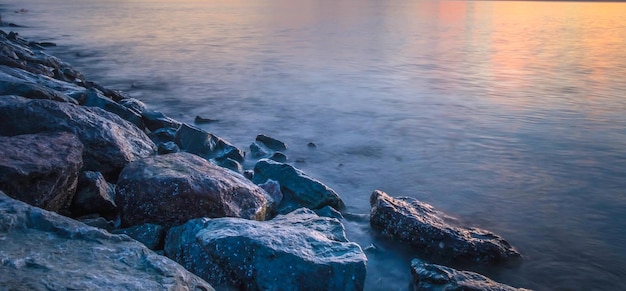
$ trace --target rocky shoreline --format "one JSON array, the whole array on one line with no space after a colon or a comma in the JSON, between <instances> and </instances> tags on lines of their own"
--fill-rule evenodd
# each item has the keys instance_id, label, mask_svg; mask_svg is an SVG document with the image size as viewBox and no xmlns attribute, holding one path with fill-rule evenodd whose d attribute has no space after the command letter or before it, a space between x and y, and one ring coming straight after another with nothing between
<instances>
[{"instance_id":1,"label":"rocky shoreline","mask_svg":"<svg viewBox=\"0 0 626 291\"><path fill-rule=\"evenodd\" d=\"M260 134L247 150L240 149L223 139L193 125L182 123L157 111L148 110L144 103L122 92L107 88L86 79L72 66L46 53L45 47L55 44L27 41L14 32L0 31L0 238L0 274L0 290L94 289L129 290L208 290L219 289L264 290L364 290L368 258L361 246L347 239L340 212L345 206L340 194L287 162L288 146L279 140ZM415 290L522 290L498 283L478 274L427 263L421 260L432 258L449 262L461 260L474 264L491 264L520 259L521 255L502 238L486 230L460 227L429 205L411 198L394 198L376 189L372 194L370 220L372 229L400 244L408 244L415 247L415 259L410 267L414 279L406 284ZM244 168L244 161L252 161L254 168Z\"/></svg>"}]
</instances>

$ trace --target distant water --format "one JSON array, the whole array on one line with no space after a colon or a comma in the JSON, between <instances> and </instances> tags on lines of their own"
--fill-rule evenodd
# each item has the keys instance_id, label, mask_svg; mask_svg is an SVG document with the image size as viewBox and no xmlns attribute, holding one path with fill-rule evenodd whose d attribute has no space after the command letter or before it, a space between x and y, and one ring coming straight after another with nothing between
<instances>
[{"instance_id":1,"label":"distant water","mask_svg":"<svg viewBox=\"0 0 626 291\"><path fill-rule=\"evenodd\" d=\"M412 252L375 236L367 224L368 198L373 189L381 189L394 196L405 195L423 200L471 225L492 230L509 240L525 257L521 265L474 269L506 284L540 290L626 290L626 3L433 1L405 0L198 0L194 1L120 0L9 0L4 6L5 10L28 9L27 14L3 13L3 20L29 26L18 30L21 35L33 39L57 42L61 46L50 50L82 70L88 78L125 91L182 121L191 122L196 115L221 120L202 127L246 149L258 133L265 133L289 143L288 157L295 165L334 188L346 201L350 215L345 224L350 238L364 246L376 244L379 250L368 254L368 290L407 290L410 275L408 265ZM308 141L318 144L318 149L307 148Z\"/></svg>"}]
</instances>

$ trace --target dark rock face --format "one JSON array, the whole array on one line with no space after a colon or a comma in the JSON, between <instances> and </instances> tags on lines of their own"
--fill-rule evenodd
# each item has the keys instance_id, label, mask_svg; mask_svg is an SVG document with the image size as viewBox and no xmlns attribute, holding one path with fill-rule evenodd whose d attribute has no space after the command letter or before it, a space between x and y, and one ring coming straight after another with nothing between
<instances>
[{"instance_id":1,"label":"dark rock face","mask_svg":"<svg viewBox=\"0 0 626 291\"><path fill-rule=\"evenodd\" d=\"M181 123L167 116L161 112L157 111L144 111L141 113L145 124L149 130L154 131L161 128L171 128L178 129L181 125Z\"/></svg>"},{"instance_id":2,"label":"dark rock face","mask_svg":"<svg viewBox=\"0 0 626 291\"><path fill-rule=\"evenodd\" d=\"M266 146L270 149L274 151L283 151L287 150L287 145L283 142L281 141L268 136L266 135L260 134L254 139L258 142L260 142Z\"/></svg>"},{"instance_id":3,"label":"dark rock face","mask_svg":"<svg viewBox=\"0 0 626 291\"><path fill-rule=\"evenodd\" d=\"M155 250L162 250L165 237L165 227L155 224L144 224L122 229L116 229L111 232L117 234L125 234L134 239L140 242L150 249Z\"/></svg>"},{"instance_id":4,"label":"dark rock face","mask_svg":"<svg viewBox=\"0 0 626 291\"><path fill-rule=\"evenodd\" d=\"M71 211L72 215L77 216L96 213L102 215L113 214L117 211L117 207L114 201L115 193L114 187L108 184L100 172L84 171L79 174L77 189L71 205Z\"/></svg>"},{"instance_id":5,"label":"dark rock face","mask_svg":"<svg viewBox=\"0 0 626 291\"><path fill-rule=\"evenodd\" d=\"M444 215L435 211L432 206L412 198L405 197L393 198L381 191L375 189L370 198L370 203L372 207L370 215L370 223L373 229L378 230L385 236L411 244L427 254L444 259L457 260L466 260L470 262L481 263L497 262L512 258L520 257L519 253L515 250L501 237L488 231L476 228L462 228L451 225L443 219Z\"/></svg>"},{"instance_id":6,"label":"dark rock face","mask_svg":"<svg viewBox=\"0 0 626 291\"><path fill-rule=\"evenodd\" d=\"M82 165L83 146L76 136L69 133L46 133L42 134L32 134L9 137L0 137L0 189L12 197L39 207L64 214L68 214L68 209L76 190L79 171Z\"/></svg>"},{"instance_id":7,"label":"dark rock face","mask_svg":"<svg viewBox=\"0 0 626 291\"><path fill-rule=\"evenodd\" d=\"M516 288L496 282L484 276L477 273L465 271L460 271L440 265L430 264L414 259L411 263L411 271L413 279L412 286L412 290L417 291L446 290L455 291L455 290L462 291L529 291L526 289Z\"/></svg>"},{"instance_id":8,"label":"dark rock face","mask_svg":"<svg viewBox=\"0 0 626 291\"><path fill-rule=\"evenodd\" d=\"M47 100L30 100L15 96L0 96L0 125L0 136L11 136L23 134L46 132L67 131L75 134L85 146L83 154L84 170L96 171L101 172L108 181L115 181L120 170L128 163L154 154L156 150L156 146L140 129L117 116L98 108L91 108Z\"/></svg>"},{"instance_id":9,"label":"dark rock face","mask_svg":"<svg viewBox=\"0 0 626 291\"><path fill-rule=\"evenodd\" d=\"M198 155L208 160L211 159L224 159L229 158L242 163L245 154L239 149L222 139L201 129L186 124L182 124L176 133L175 141L182 151L184 151Z\"/></svg>"},{"instance_id":10,"label":"dark rock face","mask_svg":"<svg viewBox=\"0 0 626 291\"><path fill-rule=\"evenodd\" d=\"M11 94L19 95L31 99L44 99L63 102L67 102L77 104L77 101L70 97L57 91L51 89L35 83L23 83L11 82L0 80L0 95Z\"/></svg>"},{"instance_id":11,"label":"dark rock face","mask_svg":"<svg viewBox=\"0 0 626 291\"><path fill-rule=\"evenodd\" d=\"M336 192L324 184L317 180L306 175L306 174L290 165L269 160L263 159L258 162L254 168L254 175L253 180L257 185L265 182L269 179L276 181L280 184L280 189L283 194L283 198L279 208L279 213L287 213L297 208L302 207L313 209L318 209L328 205L336 209L340 209L346 206Z\"/></svg>"},{"instance_id":12,"label":"dark rock face","mask_svg":"<svg viewBox=\"0 0 626 291\"><path fill-rule=\"evenodd\" d=\"M125 120L130 122L142 130L145 126L141 115L126 107L118 103L103 95L102 93L95 89L90 89L77 96L79 103L84 106L93 107L97 107L117 115Z\"/></svg>"},{"instance_id":13,"label":"dark rock face","mask_svg":"<svg viewBox=\"0 0 626 291\"><path fill-rule=\"evenodd\" d=\"M0 254L0 285L9 290L147 290L214 290L210 285L166 257L157 255L139 243L125 236L112 235L104 231L56 214L26 204L8 197L0 191L0 232L2 250Z\"/></svg>"},{"instance_id":14,"label":"dark rock face","mask_svg":"<svg viewBox=\"0 0 626 291\"><path fill-rule=\"evenodd\" d=\"M172 228L166 237L165 254L196 274L217 286L225 286L242 290L363 290L367 260L359 245L347 241L343 227L338 220L318 216L308 209L300 209L286 215L280 215L270 221L260 222L234 218L194 219L181 226Z\"/></svg>"},{"instance_id":15,"label":"dark rock face","mask_svg":"<svg viewBox=\"0 0 626 291\"><path fill-rule=\"evenodd\" d=\"M154 223L168 226L181 224L193 218L206 217L222 217L227 216L261 220L265 219L267 203L264 191L239 174L219 167L195 155L181 152L148 158L131 163L122 171L118 180L116 202L122 213L122 224L126 226L147 223Z\"/></svg>"}]
</instances>

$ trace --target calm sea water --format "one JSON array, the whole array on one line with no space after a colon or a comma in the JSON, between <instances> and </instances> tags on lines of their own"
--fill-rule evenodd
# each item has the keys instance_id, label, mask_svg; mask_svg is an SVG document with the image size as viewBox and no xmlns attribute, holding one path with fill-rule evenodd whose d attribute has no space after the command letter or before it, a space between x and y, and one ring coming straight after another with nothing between
<instances>
[{"instance_id":1,"label":"calm sea water","mask_svg":"<svg viewBox=\"0 0 626 291\"><path fill-rule=\"evenodd\" d=\"M81 70L91 79L128 92L155 108L189 123L197 115L221 120L202 127L246 149L258 133L265 133L289 143L288 155L293 164L335 189L346 201L350 215L345 223L349 237L363 246L375 244L379 250L368 253L367 290L407 290L410 275L408 265L412 252L380 238L370 230L367 217L369 194L379 188L394 196L407 195L429 203L468 224L492 230L509 240L526 258L517 266L472 269L511 285L542 290L626 290L626 46L626 3L433 1L405 0L244 0L148 1L8 0L2 20L29 26L17 30L27 38L57 42L60 46L51 50ZM25 14L9 12L21 8L29 9ZM318 149L307 148L308 141L318 144Z\"/></svg>"}]
</instances>

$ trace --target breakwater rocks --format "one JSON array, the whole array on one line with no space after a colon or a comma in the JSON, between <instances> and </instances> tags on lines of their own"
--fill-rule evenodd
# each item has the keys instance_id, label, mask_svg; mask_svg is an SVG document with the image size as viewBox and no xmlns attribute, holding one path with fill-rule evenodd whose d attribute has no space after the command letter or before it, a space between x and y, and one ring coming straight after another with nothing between
<instances>
[{"instance_id":1,"label":"breakwater rocks","mask_svg":"<svg viewBox=\"0 0 626 291\"><path fill-rule=\"evenodd\" d=\"M46 53L42 45L24 40L15 32L0 31L0 192L0 222L0 286L18 289L199 290L228 289L254 290L365 290L367 258L360 246L346 238L341 211L346 204L339 194L327 185L288 163L289 147L283 142L266 135L257 135L248 153L225 140L196 126L180 122L160 112L147 109L146 105L123 92L109 89L88 80L68 64ZM519 257L518 253L499 236L483 230L458 228L445 223L445 215L436 212L426 204L406 198L395 198L376 190L372 196L371 227L391 239L415 246L415 257L434 256L451 260L465 259L477 264L490 264ZM413 286L419 290L438 290L446 286L480 286L470 290L479 290L486 284L507 288L480 275L416 261L410 268L414 275Z\"/></svg>"}]
</instances>

